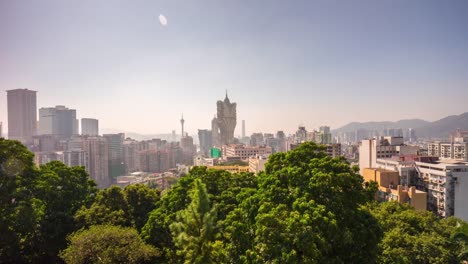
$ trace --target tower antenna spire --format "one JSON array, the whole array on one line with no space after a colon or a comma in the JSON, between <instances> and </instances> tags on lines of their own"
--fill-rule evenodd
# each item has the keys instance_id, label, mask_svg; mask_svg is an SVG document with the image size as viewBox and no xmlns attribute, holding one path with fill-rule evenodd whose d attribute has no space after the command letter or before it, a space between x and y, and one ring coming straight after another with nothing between
<instances>
[{"instance_id":1,"label":"tower antenna spire","mask_svg":"<svg viewBox=\"0 0 468 264\"><path fill-rule=\"evenodd\" d=\"M184 137L184 123L185 121L183 117L183 112L182 115L180 122L181 122L181 128L182 128L181 132L182 132L181 136Z\"/></svg>"}]
</instances>

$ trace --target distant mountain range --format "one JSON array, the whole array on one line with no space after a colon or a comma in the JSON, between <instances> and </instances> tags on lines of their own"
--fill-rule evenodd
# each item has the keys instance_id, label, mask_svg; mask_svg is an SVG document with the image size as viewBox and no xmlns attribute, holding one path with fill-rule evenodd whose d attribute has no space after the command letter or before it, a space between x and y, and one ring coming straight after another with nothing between
<instances>
[{"instance_id":1,"label":"distant mountain range","mask_svg":"<svg viewBox=\"0 0 468 264\"><path fill-rule=\"evenodd\" d=\"M361 129L381 131L386 128L399 128L406 129L411 128L415 129L417 137L422 138L448 138L452 132L458 128L464 130L468 130L468 112L462 113L464 114L448 116L437 121L431 122L419 119L407 119L394 122L387 121L377 122L353 122L332 131L333 133L337 134L347 132L352 132Z\"/></svg>"},{"instance_id":2,"label":"distant mountain range","mask_svg":"<svg viewBox=\"0 0 468 264\"><path fill-rule=\"evenodd\" d=\"M100 131L102 135L103 134L124 133L126 138L130 138L141 141L142 140L149 140L157 138L160 139L169 141L173 141L173 140L177 141L180 140L180 135L176 134L175 140L173 137L172 134L168 133L162 134L141 134L132 132L117 130L119 129L113 129L105 128Z\"/></svg>"}]
</instances>

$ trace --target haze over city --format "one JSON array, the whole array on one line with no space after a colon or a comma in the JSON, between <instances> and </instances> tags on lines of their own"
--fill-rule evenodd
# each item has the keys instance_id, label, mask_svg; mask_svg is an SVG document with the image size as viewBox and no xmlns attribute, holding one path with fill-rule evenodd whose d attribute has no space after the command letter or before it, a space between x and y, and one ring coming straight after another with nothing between
<instances>
[{"instance_id":1,"label":"haze over city","mask_svg":"<svg viewBox=\"0 0 468 264\"><path fill-rule=\"evenodd\" d=\"M5 90L23 88L37 91L38 107L66 106L77 110L77 118L90 117L100 119L100 128L143 133L168 133L174 130L179 131L181 112L186 120L186 131L194 135L198 128L210 128L210 122L216 112L215 101L223 98L227 89L231 99L237 103L238 120L246 120L247 133L282 130L293 132L300 123L315 129L324 124L336 128L352 121L375 121L420 118L432 121L446 116L465 112L468 95L468 53L467 48L468 2L462 1L408 1L265 1L68 1L51 0L34 1L0 1L0 119L7 128L6 99ZM160 15L164 16L166 23L161 23ZM239 124L235 134L241 134Z\"/></svg>"}]
</instances>

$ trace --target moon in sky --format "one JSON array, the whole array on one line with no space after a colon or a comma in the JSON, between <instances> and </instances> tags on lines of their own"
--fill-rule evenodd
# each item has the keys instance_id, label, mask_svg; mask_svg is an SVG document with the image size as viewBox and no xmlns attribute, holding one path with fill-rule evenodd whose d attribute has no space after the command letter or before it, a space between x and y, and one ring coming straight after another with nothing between
<instances>
[{"instance_id":1,"label":"moon in sky","mask_svg":"<svg viewBox=\"0 0 468 264\"><path fill-rule=\"evenodd\" d=\"M164 15L160 14L158 18L159 18L159 21L162 26L167 26L168 21L167 20L167 19Z\"/></svg>"}]
</instances>

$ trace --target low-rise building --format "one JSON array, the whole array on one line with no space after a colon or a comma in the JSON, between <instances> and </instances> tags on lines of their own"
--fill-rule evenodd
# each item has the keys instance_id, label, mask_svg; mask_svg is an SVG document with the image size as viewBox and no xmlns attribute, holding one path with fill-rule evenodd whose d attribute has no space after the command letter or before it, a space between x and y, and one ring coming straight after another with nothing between
<instances>
[{"instance_id":1,"label":"low-rise building","mask_svg":"<svg viewBox=\"0 0 468 264\"><path fill-rule=\"evenodd\" d=\"M417 210L426 210L427 206L427 193L423 191L417 190L414 186L410 187L400 185L399 183L400 177L399 172L395 171L378 168L365 168L363 171L363 176L366 182L373 181L377 182L379 189L376 195L377 200L382 201L396 201L402 204L407 203L413 207Z\"/></svg>"},{"instance_id":2,"label":"low-rise building","mask_svg":"<svg viewBox=\"0 0 468 264\"><path fill-rule=\"evenodd\" d=\"M268 146L258 146L254 147L250 146L246 146L241 144L233 144L229 145L224 145L222 151L223 159L227 159L230 157L238 157L242 160L248 160L248 158L257 155L268 155L272 154L272 148Z\"/></svg>"},{"instance_id":3,"label":"low-rise building","mask_svg":"<svg viewBox=\"0 0 468 264\"><path fill-rule=\"evenodd\" d=\"M427 192L427 209L442 217L456 216L464 220L468 220L468 204L464 201L468 201L468 163L454 160L440 160L436 157L404 156L392 160L386 159L377 159L377 167L384 168L398 172L400 176L400 181L404 181L404 185L413 186L418 190Z\"/></svg>"},{"instance_id":4,"label":"low-rise building","mask_svg":"<svg viewBox=\"0 0 468 264\"><path fill-rule=\"evenodd\" d=\"M230 173L234 173L249 172L249 166L233 165L218 165L214 166L211 166L207 168L209 169L220 170L224 170L230 172Z\"/></svg>"},{"instance_id":5,"label":"low-rise building","mask_svg":"<svg viewBox=\"0 0 468 264\"><path fill-rule=\"evenodd\" d=\"M441 141L437 141L427 144L428 155L439 157L443 159L450 159L462 161L468 161L468 131L456 130L451 136L451 140L445 142Z\"/></svg>"},{"instance_id":6,"label":"low-rise building","mask_svg":"<svg viewBox=\"0 0 468 264\"><path fill-rule=\"evenodd\" d=\"M268 156L261 155L257 155L253 157L250 157L249 160L249 171L256 174L260 172L265 170L265 165L268 160Z\"/></svg>"}]
</instances>

